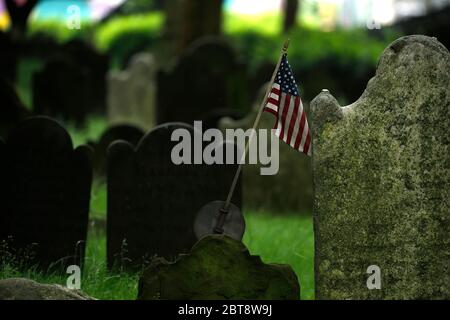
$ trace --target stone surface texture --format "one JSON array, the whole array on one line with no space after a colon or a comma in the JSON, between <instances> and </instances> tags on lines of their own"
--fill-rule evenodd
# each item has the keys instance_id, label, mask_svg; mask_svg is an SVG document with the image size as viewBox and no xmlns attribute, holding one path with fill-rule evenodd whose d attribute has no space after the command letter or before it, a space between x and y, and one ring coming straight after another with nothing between
<instances>
[{"instance_id":1,"label":"stone surface texture","mask_svg":"<svg viewBox=\"0 0 450 320\"><path fill-rule=\"evenodd\" d=\"M359 100L349 106L341 107L329 92L324 91L313 100L312 105L314 204L316 299L450 299L450 234L449 230L450 168L449 154L450 102L450 56L448 50L435 39L423 36L409 36L398 39L385 49L379 61L375 77L371 79ZM381 271L381 289L369 290L366 283L369 276L366 271L370 265L378 265Z\"/></svg>"},{"instance_id":2,"label":"stone surface texture","mask_svg":"<svg viewBox=\"0 0 450 320\"><path fill-rule=\"evenodd\" d=\"M72 290L57 284L43 284L24 278L12 278L8 279L4 279L0 280L0 300L95 300L94 298L90 297L79 290Z\"/></svg>"},{"instance_id":3,"label":"stone surface texture","mask_svg":"<svg viewBox=\"0 0 450 320\"><path fill-rule=\"evenodd\" d=\"M139 284L138 299L144 300L155 299L242 299L284 299L295 300L300 298L300 289L298 279L291 267L287 265L269 264L262 263L260 256L251 256L249 251L241 242L222 235L212 235L203 238L194 246L189 254L181 255L177 261L170 263L160 258L156 258L150 267L144 271Z\"/></svg>"}]
</instances>

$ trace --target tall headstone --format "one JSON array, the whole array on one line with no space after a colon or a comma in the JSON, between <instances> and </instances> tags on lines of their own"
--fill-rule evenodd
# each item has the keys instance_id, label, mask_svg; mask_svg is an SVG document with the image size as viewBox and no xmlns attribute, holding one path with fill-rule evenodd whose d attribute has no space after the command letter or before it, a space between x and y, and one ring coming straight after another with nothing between
<instances>
[{"instance_id":1,"label":"tall headstone","mask_svg":"<svg viewBox=\"0 0 450 320\"><path fill-rule=\"evenodd\" d=\"M108 91L107 95L108 113L108 121L112 124L133 124L145 130L150 130L155 126L156 122L156 64L152 55L148 53L139 53L133 57L127 70L121 71L111 71L108 77Z\"/></svg>"},{"instance_id":2,"label":"tall headstone","mask_svg":"<svg viewBox=\"0 0 450 320\"><path fill-rule=\"evenodd\" d=\"M42 70L33 75L33 111L37 114L73 120L79 124L83 123L92 103L91 96L91 92L92 88L89 70L66 55L56 54L51 57Z\"/></svg>"},{"instance_id":3,"label":"tall headstone","mask_svg":"<svg viewBox=\"0 0 450 320\"><path fill-rule=\"evenodd\" d=\"M98 112L102 113L106 112L106 78L109 66L109 59L108 55L97 51L92 44L86 42L79 39L74 39L64 44L61 49L62 53L69 56L73 60L84 67L89 73L90 87L89 112Z\"/></svg>"},{"instance_id":4,"label":"tall headstone","mask_svg":"<svg viewBox=\"0 0 450 320\"><path fill-rule=\"evenodd\" d=\"M26 265L36 265L44 271L51 267L59 268L74 264L80 265L83 261L88 219L91 184L92 180L91 159L91 148L84 146L77 147L74 151L69 133L55 121L45 117L34 117L21 122L0 145L0 240L6 241L8 248L18 261Z\"/></svg>"},{"instance_id":5,"label":"tall headstone","mask_svg":"<svg viewBox=\"0 0 450 320\"><path fill-rule=\"evenodd\" d=\"M204 38L193 43L176 62L168 72L160 71L158 78L158 109L157 120L158 124L175 121L188 123L192 125L194 120L204 120L212 109L226 109L245 110L248 104L246 83L246 67L240 63L231 47L221 39L209 38Z\"/></svg>"},{"instance_id":6,"label":"tall headstone","mask_svg":"<svg viewBox=\"0 0 450 320\"><path fill-rule=\"evenodd\" d=\"M95 51L94 48L80 40L72 40L65 44L49 57L43 69L33 75L33 104L35 113L66 119L73 120L78 124L82 124L88 114L100 112L102 113L106 112L106 75L108 68L108 57Z\"/></svg>"},{"instance_id":7,"label":"tall headstone","mask_svg":"<svg viewBox=\"0 0 450 320\"><path fill-rule=\"evenodd\" d=\"M170 259L175 258L177 254L188 252L196 240L193 228L196 215L204 205L212 201L225 199L236 170L237 165L173 164L171 157L172 148L180 142L171 141L172 132L177 129L186 129L193 139L194 129L190 126L179 123L172 123L158 126L144 136L135 149L131 144L121 141L113 143L108 150L107 180L108 184L107 203L107 253L109 269L115 265L123 267L138 267L155 255ZM240 181L232 200L236 206L241 207ZM193 155L193 144L191 154Z\"/></svg>"},{"instance_id":8,"label":"tall headstone","mask_svg":"<svg viewBox=\"0 0 450 320\"><path fill-rule=\"evenodd\" d=\"M355 103L341 108L330 92L322 92L312 103L313 155L316 299L450 299L449 251L450 245L449 201L450 197L450 152L449 147L450 111L450 55L447 49L434 38L422 36L409 36L398 39L386 48L379 61L375 77L370 80L364 93Z\"/></svg>"},{"instance_id":9,"label":"tall headstone","mask_svg":"<svg viewBox=\"0 0 450 320\"><path fill-rule=\"evenodd\" d=\"M261 164L245 164L243 168L243 202L247 209L254 210L262 210L267 212L280 213L289 213L310 214L312 211L312 175L310 161L310 157L306 156L281 141L279 143L279 170L277 174L273 175L261 175L260 170ZM224 118L218 123L221 130L241 128L246 130L252 127L259 109L261 101L268 87L264 85L260 90L259 96L256 100L251 111L247 116L240 120L235 121L230 118ZM275 121L274 116L264 111L257 129L265 129L269 130L273 128ZM270 146L270 133L267 140L268 146ZM269 147L269 152L272 152Z\"/></svg>"}]
</instances>

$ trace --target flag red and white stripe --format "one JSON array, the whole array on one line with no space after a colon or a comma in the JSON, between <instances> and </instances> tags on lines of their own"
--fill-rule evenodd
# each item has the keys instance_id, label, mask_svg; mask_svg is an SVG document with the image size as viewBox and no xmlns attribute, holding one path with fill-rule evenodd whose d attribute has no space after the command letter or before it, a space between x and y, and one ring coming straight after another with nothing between
<instances>
[{"instance_id":1,"label":"flag red and white stripe","mask_svg":"<svg viewBox=\"0 0 450 320\"><path fill-rule=\"evenodd\" d=\"M276 136L293 148L310 156L311 154L311 137L308 123L301 99L298 92L292 72L285 56L284 56L281 63L267 100L264 111L274 114L277 118L274 128Z\"/></svg>"}]
</instances>

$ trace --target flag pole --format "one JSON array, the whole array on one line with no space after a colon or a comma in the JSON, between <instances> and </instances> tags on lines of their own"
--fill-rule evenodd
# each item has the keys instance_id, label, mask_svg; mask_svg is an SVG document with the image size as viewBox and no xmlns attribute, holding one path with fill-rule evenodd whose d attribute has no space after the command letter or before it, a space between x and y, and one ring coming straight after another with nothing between
<instances>
[{"instance_id":1,"label":"flag pole","mask_svg":"<svg viewBox=\"0 0 450 320\"><path fill-rule=\"evenodd\" d=\"M220 212L217 224L213 231L216 233L223 233L223 226L225 221L226 215L228 212L232 197L240 174L242 170L243 163L245 160L249 147L254 135L254 133L260 121L261 116L270 94L277 73L282 60L283 55L287 52L290 43L290 39L287 39L284 44L281 50L281 53L276 66L274 70L266 92L259 108L259 110L255 120L248 140L245 146L245 148L235 174L230 188L224 205Z\"/></svg>"}]
</instances>

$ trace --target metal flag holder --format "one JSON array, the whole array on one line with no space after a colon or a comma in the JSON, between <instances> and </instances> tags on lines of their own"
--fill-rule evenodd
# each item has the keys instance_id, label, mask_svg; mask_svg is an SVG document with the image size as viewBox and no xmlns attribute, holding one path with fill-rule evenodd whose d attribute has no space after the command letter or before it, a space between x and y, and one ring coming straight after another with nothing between
<instances>
[{"instance_id":1,"label":"metal flag holder","mask_svg":"<svg viewBox=\"0 0 450 320\"><path fill-rule=\"evenodd\" d=\"M235 190L239 176L240 176L245 158L257 127L260 121L261 116L270 94L277 73L282 60L283 55L287 52L289 45L289 39L284 42L281 53L274 71L271 78L267 91L262 101L257 115L253 125L251 133L247 142L227 196L226 201L212 201L201 208L196 217L194 224L194 230L197 240L209 234L225 234L237 240L241 241L245 231L245 221L241 211L237 206L231 203L231 200Z\"/></svg>"}]
</instances>

